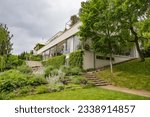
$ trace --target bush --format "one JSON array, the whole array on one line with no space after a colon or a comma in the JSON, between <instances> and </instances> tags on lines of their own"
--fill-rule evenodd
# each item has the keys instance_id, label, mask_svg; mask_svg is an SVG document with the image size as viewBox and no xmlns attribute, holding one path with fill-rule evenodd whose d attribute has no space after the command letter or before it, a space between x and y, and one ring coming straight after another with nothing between
<instances>
[{"instance_id":1,"label":"bush","mask_svg":"<svg viewBox=\"0 0 150 117\"><path fill-rule=\"evenodd\" d=\"M86 85L88 82L86 78L81 76L75 76L72 78L72 82L75 84L81 84Z\"/></svg>"},{"instance_id":2,"label":"bush","mask_svg":"<svg viewBox=\"0 0 150 117\"><path fill-rule=\"evenodd\" d=\"M69 57L69 65L72 67L77 67L82 68L83 64L83 51L77 51L72 53L71 53Z\"/></svg>"},{"instance_id":3,"label":"bush","mask_svg":"<svg viewBox=\"0 0 150 117\"><path fill-rule=\"evenodd\" d=\"M64 90L64 85L60 83L56 84L49 84L48 88L49 90L49 92L56 92Z\"/></svg>"},{"instance_id":4,"label":"bush","mask_svg":"<svg viewBox=\"0 0 150 117\"><path fill-rule=\"evenodd\" d=\"M60 70L66 74L64 75L68 75L67 76L71 75L70 71L71 73L71 67L67 66L62 66L61 65Z\"/></svg>"},{"instance_id":5,"label":"bush","mask_svg":"<svg viewBox=\"0 0 150 117\"><path fill-rule=\"evenodd\" d=\"M9 92L21 87L28 86L35 86L43 84L46 84L47 83L46 79L45 79L41 76L30 75L28 74L24 74L17 70L11 70L4 72L0 74L0 92Z\"/></svg>"},{"instance_id":6,"label":"bush","mask_svg":"<svg viewBox=\"0 0 150 117\"><path fill-rule=\"evenodd\" d=\"M10 55L7 59L6 68L8 69L12 69L18 67L16 66L21 66L23 64L23 60L19 59L17 55Z\"/></svg>"},{"instance_id":7,"label":"bush","mask_svg":"<svg viewBox=\"0 0 150 117\"><path fill-rule=\"evenodd\" d=\"M34 86L43 85L41 84L45 85L43 84L48 84L47 80L43 77L45 76L40 75L36 76L38 75L32 75L32 76L29 80L29 82L28 80L29 85Z\"/></svg>"},{"instance_id":8,"label":"bush","mask_svg":"<svg viewBox=\"0 0 150 117\"><path fill-rule=\"evenodd\" d=\"M28 94L29 91L30 93L30 88L32 87L26 87L28 86L20 88L18 93L20 93L17 95L23 95Z\"/></svg>"},{"instance_id":9,"label":"bush","mask_svg":"<svg viewBox=\"0 0 150 117\"><path fill-rule=\"evenodd\" d=\"M65 60L66 56L64 55L60 55L62 56L58 56L50 58L46 63L45 62L46 66L49 66L50 65L54 67L55 68L60 68L60 66L65 65Z\"/></svg>"},{"instance_id":10,"label":"bush","mask_svg":"<svg viewBox=\"0 0 150 117\"><path fill-rule=\"evenodd\" d=\"M74 68L71 68L70 74L73 75L80 75L81 73L81 68L77 67L72 67Z\"/></svg>"},{"instance_id":11,"label":"bush","mask_svg":"<svg viewBox=\"0 0 150 117\"><path fill-rule=\"evenodd\" d=\"M148 47L147 48L143 50L144 57L150 57L150 46Z\"/></svg>"},{"instance_id":12,"label":"bush","mask_svg":"<svg viewBox=\"0 0 150 117\"><path fill-rule=\"evenodd\" d=\"M15 94L13 93L1 92L0 95L0 100L8 100L12 98L13 97L15 97Z\"/></svg>"},{"instance_id":13,"label":"bush","mask_svg":"<svg viewBox=\"0 0 150 117\"><path fill-rule=\"evenodd\" d=\"M30 74L32 73L32 69L26 65L22 65L22 66L17 67L17 70L21 72L21 73Z\"/></svg>"},{"instance_id":14,"label":"bush","mask_svg":"<svg viewBox=\"0 0 150 117\"><path fill-rule=\"evenodd\" d=\"M82 71L81 68L77 67L72 67L66 66L62 66L61 68L62 72L64 72L67 76L72 75L77 75L81 74Z\"/></svg>"},{"instance_id":15,"label":"bush","mask_svg":"<svg viewBox=\"0 0 150 117\"><path fill-rule=\"evenodd\" d=\"M36 87L36 92L37 94L48 93L49 91L48 87L44 85L43 85Z\"/></svg>"},{"instance_id":16,"label":"bush","mask_svg":"<svg viewBox=\"0 0 150 117\"><path fill-rule=\"evenodd\" d=\"M50 65L46 67L44 73L45 71L45 76L49 76L52 70L54 70L54 67Z\"/></svg>"}]
</instances>

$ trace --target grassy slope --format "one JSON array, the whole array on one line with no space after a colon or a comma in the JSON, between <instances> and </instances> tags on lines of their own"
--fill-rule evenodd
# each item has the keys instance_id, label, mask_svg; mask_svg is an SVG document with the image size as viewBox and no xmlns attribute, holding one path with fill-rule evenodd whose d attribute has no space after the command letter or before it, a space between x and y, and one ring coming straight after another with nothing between
<instances>
[{"instance_id":1,"label":"grassy slope","mask_svg":"<svg viewBox=\"0 0 150 117\"><path fill-rule=\"evenodd\" d=\"M147 58L145 62L141 62L138 60L131 61L127 63L122 64L115 66L114 67L114 78L111 78L110 71L110 69L105 70L98 73L97 76L101 78L111 82L115 85L125 87L136 89L141 89L150 91L150 58Z\"/></svg>"},{"instance_id":2,"label":"grassy slope","mask_svg":"<svg viewBox=\"0 0 150 117\"><path fill-rule=\"evenodd\" d=\"M68 90L60 92L50 93L44 94L32 95L20 97L13 98L15 99L28 100L32 100L30 99L35 100L115 100L113 99L118 100L135 100L133 99L139 100L150 99L150 98L143 97L135 95L124 93L113 91L108 90L99 88L94 87L96 88L81 89L73 90L75 91Z\"/></svg>"}]
</instances>

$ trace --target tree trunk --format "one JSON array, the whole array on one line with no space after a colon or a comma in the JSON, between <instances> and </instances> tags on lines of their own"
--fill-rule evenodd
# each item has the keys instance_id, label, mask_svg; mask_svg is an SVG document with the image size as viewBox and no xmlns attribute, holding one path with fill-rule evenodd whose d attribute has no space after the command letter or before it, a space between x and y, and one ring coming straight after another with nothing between
<instances>
[{"instance_id":1,"label":"tree trunk","mask_svg":"<svg viewBox=\"0 0 150 117\"><path fill-rule=\"evenodd\" d=\"M113 70L112 57L112 53L110 53L110 64L111 74L113 74Z\"/></svg>"},{"instance_id":2,"label":"tree trunk","mask_svg":"<svg viewBox=\"0 0 150 117\"><path fill-rule=\"evenodd\" d=\"M137 33L135 32L132 26L130 28L131 32L135 37L134 38L134 42L136 46L138 53L142 62L145 61L144 55L143 54L140 48L138 40L139 40Z\"/></svg>"}]
</instances>

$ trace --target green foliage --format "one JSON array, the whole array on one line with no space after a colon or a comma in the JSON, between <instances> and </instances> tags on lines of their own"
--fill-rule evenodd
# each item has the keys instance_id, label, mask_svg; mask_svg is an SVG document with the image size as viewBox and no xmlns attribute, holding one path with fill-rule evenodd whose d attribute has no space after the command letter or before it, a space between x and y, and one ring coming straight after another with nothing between
<instances>
[{"instance_id":1,"label":"green foliage","mask_svg":"<svg viewBox=\"0 0 150 117\"><path fill-rule=\"evenodd\" d=\"M45 76L49 76L52 70L54 70L54 67L50 65L46 67L45 70Z\"/></svg>"},{"instance_id":2,"label":"green foliage","mask_svg":"<svg viewBox=\"0 0 150 117\"><path fill-rule=\"evenodd\" d=\"M70 74L73 75L80 75L82 70L80 69L82 68L77 67L73 67L72 69L71 67Z\"/></svg>"},{"instance_id":3,"label":"green foliage","mask_svg":"<svg viewBox=\"0 0 150 117\"><path fill-rule=\"evenodd\" d=\"M9 32L8 29L6 25L2 25L0 22L0 55L8 57L6 56L10 55L12 48L11 38L14 36L9 34L11 33Z\"/></svg>"},{"instance_id":4,"label":"green foliage","mask_svg":"<svg viewBox=\"0 0 150 117\"><path fill-rule=\"evenodd\" d=\"M41 76L37 76L26 74L24 74L17 70L8 70L10 71L6 71L0 74L0 92L7 92L7 91L9 92L21 87L28 86L35 86L43 84L45 84L48 82Z\"/></svg>"},{"instance_id":5,"label":"green foliage","mask_svg":"<svg viewBox=\"0 0 150 117\"><path fill-rule=\"evenodd\" d=\"M58 56L50 58L46 63L46 66L49 66L50 65L56 68L58 68L63 65L65 65L65 55L60 55L62 56Z\"/></svg>"},{"instance_id":6,"label":"green foliage","mask_svg":"<svg viewBox=\"0 0 150 117\"><path fill-rule=\"evenodd\" d=\"M37 94L48 93L49 91L48 87L46 85L43 85L36 87L36 92Z\"/></svg>"},{"instance_id":7,"label":"green foliage","mask_svg":"<svg viewBox=\"0 0 150 117\"><path fill-rule=\"evenodd\" d=\"M71 21L70 27L71 27L79 21L79 17L76 15L74 15L70 17L70 21Z\"/></svg>"},{"instance_id":8,"label":"green foliage","mask_svg":"<svg viewBox=\"0 0 150 117\"><path fill-rule=\"evenodd\" d=\"M56 92L64 90L64 85L60 83L56 83L58 84L49 84L48 86L49 92Z\"/></svg>"},{"instance_id":9,"label":"green foliage","mask_svg":"<svg viewBox=\"0 0 150 117\"><path fill-rule=\"evenodd\" d=\"M54 68L53 66L49 65L49 66L45 68L45 75L46 77L51 76L57 76L58 74L58 69Z\"/></svg>"},{"instance_id":10,"label":"green foliage","mask_svg":"<svg viewBox=\"0 0 150 117\"><path fill-rule=\"evenodd\" d=\"M88 82L86 78L82 76L73 76L72 81L74 84L81 84L86 85Z\"/></svg>"},{"instance_id":11,"label":"green foliage","mask_svg":"<svg viewBox=\"0 0 150 117\"><path fill-rule=\"evenodd\" d=\"M37 61L41 61L42 60L42 56L40 55L34 55L32 51L29 53L25 52L21 53L18 57L20 58L18 59L25 60Z\"/></svg>"},{"instance_id":12,"label":"green foliage","mask_svg":"<svg viewBox=\"0 0 150 117\"><path fill-rule=\"evenodd\" d=\"M17 55L11 55L7 57L6 65L6 69L12 69L17 67L18 66L19 66L23 64L23 60L19 59Z\"/></svg>"},{"instance_id":13,"label":"green foliage","mask_svg":"<svg viewBox=\"0 0 150 117\"><path fill-rule=\"evenodd\" d=\"M60 68L62 72L64 72L66 76L75 75L80 75L82 71L81 68L77 67L64 66L60 66L62 67Z\"/></svg>"},{"instance_id":14,"label":"green foliage","mask_svg":"<svg viewBox=\"0 0 150 117\"><path fill-rule=\"evenodd\" d=\"M115 78L111 78L111 74L109 73L110 69L108 69L101 71L97 74L97 78L98 77L112 83L113 84L118 86L130 88L135 89L146 90L150 91L150 58L146 58L145 62L140 62L139 60L135 60L122 64L114 66L114 72L113 77Z\"/></svg>"},{"instance_id":15,"label":"green foliage","mask_svg":"<svg viewBox=\"0 0 150 117\"><path fill-rule=\"evenodd\" d=\"M19 96L22 95L27 95L32 87L28 86L24 87L21 87L18 92L17 92Z\"/></svg>"},{"instance_id":16,"label":"green foliage","mask_svg":"<svg viewBox=\"0 0 150 117\"><path fill-rule=\"evenodd\" d=\"M89 0L91 1L84 2L82 3L82 7L80 11L80 19L82 23L82 25L80 28L79 34L81 38L81 42L82 40L84 43L88 40L90 40L92 43L92 47L95 52L100 52L106 54L112 54L112 52L114 53L115 48L119 48L119 47L124 45L125 47L127 44L127 40L129 36L130 32L129 31L124 29L122 30L118 23L116 19L117 19L115 11L116 7L113 2L114 1L104 0Z\"/></svg>"},{"instance_id":17,"label":"green foliage","mask_svg":"<svg viewBox=\"0 0 150 117\"><path fill-rule=\"evenodd\" d=\"M0 71L3 71L5 69L6 65L6 60L4 56L0 56Z\"/></svg>"},{"instance_id":18,"label":"green foliage","mask_svg":"<svg viewBox=\"0 0 150 117\"><path fill-rule=\"evenodd\" d=\"M23 66L18 66L17 69L19 71L22 73L27 74L31 74L32 72L32 70L29 66L25 65L21 65Z\"/></svg>"},{"instance_id":19,"label":"green foliage","mask_svg":"<svg viewBox=\"0 0 150 117\"><path fill-rule=\"evenodd\" d=\"M78 51L71 53L69 56L69 65L72 67L78 67L82 68L83 64L83 51Z\"/></svg>"},{"instance_id":20,"label":"green foliage","mask_svg":"<svg viewBox=\"0 0 150 117\"><path fill-rule=\"evenodd\" d=\"M82 41L84 42L87 40L91 40L94 51L101 52L107 54L115 53L115 50L119 48L123 48L127 46L130 41L134 42L141 59L141 60L145 61L139 45L138 41L148 37L145 36L148 35L150 30L149 25L150 27L150 8L149 10L150 1L148 0L110 0L90 0L86 2L82 2L82 7L80 10L80 19L82 23L82 26L80 27L79 36L80 36Z\"/></svg>"}]
</instances>

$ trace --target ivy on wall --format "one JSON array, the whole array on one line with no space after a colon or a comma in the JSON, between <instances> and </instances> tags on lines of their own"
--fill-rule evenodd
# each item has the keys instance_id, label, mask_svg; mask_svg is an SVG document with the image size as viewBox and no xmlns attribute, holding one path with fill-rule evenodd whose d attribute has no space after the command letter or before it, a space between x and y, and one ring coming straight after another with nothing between
<instances>
[{"instance_id":1,"label":"ivy on wall","mask_svg":"<svg viewBox=\"0 0 150 117\"><path fill-rule=\"evenodd\" d=\"M51 57L53 58L48 59L48 61L44 61L43 63L45 66L49 66L50 65L56 68L58 68L63 65L65 65L65 60L66 56L64 55L60 55L62 56Z\"/></svg>"},{"instance_id":2,"label":"ivy on wall","mask_svg":"<svg viewBox=\"0 0 150 117\"><path fill-rule=\"evenodd\" d=\"M78 51L71 53L69 57L69 65L72 67L78 67L82 68L83 64L83 51L79 50Z\"/></svg>"}]
</instances>

